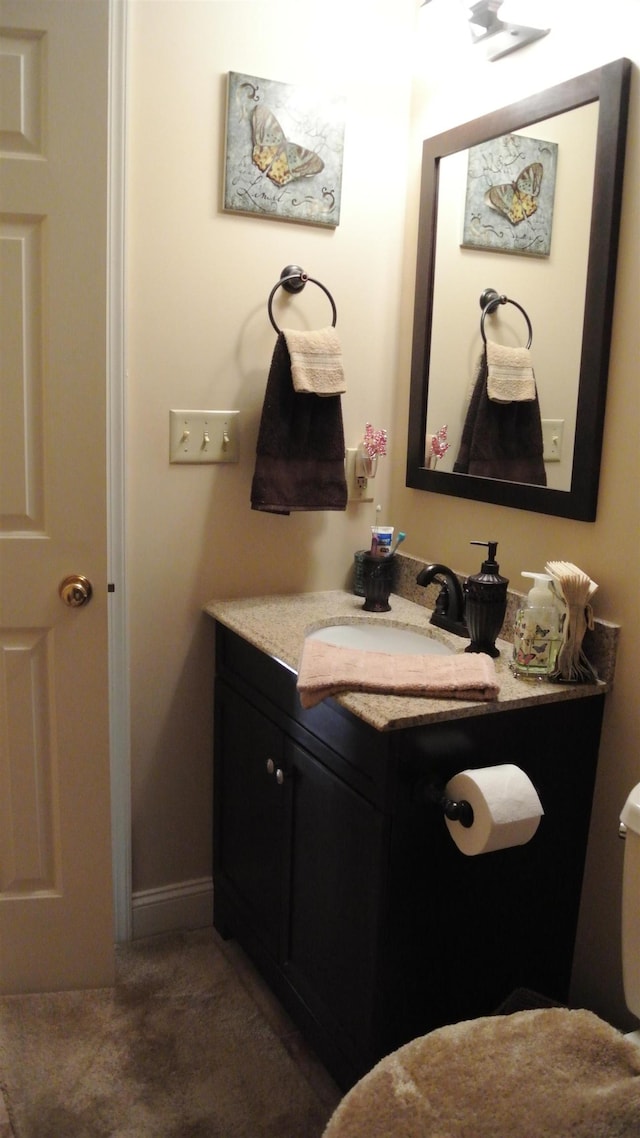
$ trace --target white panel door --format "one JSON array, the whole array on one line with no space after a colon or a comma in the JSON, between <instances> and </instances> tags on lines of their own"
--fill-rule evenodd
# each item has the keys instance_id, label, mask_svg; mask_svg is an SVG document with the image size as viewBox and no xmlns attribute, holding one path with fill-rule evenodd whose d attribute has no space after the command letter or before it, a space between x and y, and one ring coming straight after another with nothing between
<instances>
[{"instance_id":1,"label":"white panel door","mask_svg":"<svg viewBox=\"0 0 640 1138\"><path fill-rule=\"evenodd\" d=\"M113 979L113 916L110 833L108 709L106 502L106 419L108 0L2 0L0 7L0 895L0 991L5 993L106 985ZM78 607L65 605L58 591L62 580L73 573L87 578L94 588L90 601Z\"/></svg>"}]
</instances>

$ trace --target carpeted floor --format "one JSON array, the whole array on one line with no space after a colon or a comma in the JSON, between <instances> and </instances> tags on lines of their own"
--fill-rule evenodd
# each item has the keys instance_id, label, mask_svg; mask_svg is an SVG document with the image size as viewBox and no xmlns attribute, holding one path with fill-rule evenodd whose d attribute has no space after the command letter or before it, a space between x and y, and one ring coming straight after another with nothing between
<instances>
[{"instance_id":1,"label":"carpeted floor","mask_svg":"<svg viewBox=\"0 0 640 1138\"><path fill-rule=\"evenodd\" d=\"M0 1093L0 1138L319 1138L341 1095L234 942L223 942L212 929L135 942L117 949L117 981L114 989L1 998L0 1003L0 1087L4 1093L5 1110Z\"/></svg>"}]
</instances>

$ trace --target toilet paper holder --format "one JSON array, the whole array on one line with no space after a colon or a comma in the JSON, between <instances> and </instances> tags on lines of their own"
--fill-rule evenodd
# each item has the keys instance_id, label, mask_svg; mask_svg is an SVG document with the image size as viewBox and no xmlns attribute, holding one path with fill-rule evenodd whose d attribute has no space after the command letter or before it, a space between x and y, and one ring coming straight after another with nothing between
<instances>
[{"instance_id":1,"label":"toilet paper holder","mask_svg":"<svg viewBox=\"0 0 640 1138\"><path fill-rule=\"evenodd\" d=\"M423 785L423 793L426 801L433 803L441 808L446 818L452 821L459 821L464 828L471 828L474 821L474 813L471 804L464 799L457 801L447 796L443 788L430 784Z\"/></svg>"}]
</instances>

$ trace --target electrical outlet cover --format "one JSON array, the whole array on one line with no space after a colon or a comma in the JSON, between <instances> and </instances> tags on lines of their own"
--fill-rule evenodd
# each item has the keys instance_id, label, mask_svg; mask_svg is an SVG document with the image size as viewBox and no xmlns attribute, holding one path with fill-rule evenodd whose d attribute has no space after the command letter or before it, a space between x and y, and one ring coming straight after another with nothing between
<instances>
[{"instance_id":1,"label":"electrical outlet cover","mask_svg":"<svg viewBox=\"0 0 640 1138\"><path fill-rule=\"evenodd\" d=\"M356 472L356 464L357 448L350 448L346 450L345 463L345 474L348 491L348 501L373 502L373 497L370 479L361 479L359 482Z\"/></svg>"}]
</instances>

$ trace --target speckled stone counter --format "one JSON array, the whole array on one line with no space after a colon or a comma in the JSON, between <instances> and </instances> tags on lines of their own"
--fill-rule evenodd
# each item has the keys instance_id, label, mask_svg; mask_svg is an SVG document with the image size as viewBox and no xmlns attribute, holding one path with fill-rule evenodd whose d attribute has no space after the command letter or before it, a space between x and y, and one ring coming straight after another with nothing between
<instances>
[{"instance_id":1,"label":"speckled stone counter","mask_svg":"<svg viewBox=\"0 0 640 1138\"><path fill-rule=\"evenodd\" d=\"M305 636L311 631L337 623L373 622L425 632L461 653L468 642L429 624L430 609L395 593L390 596L392 611L381 614L363 612L363 599L341 589L290 595L254 597L231 600L212 600L204 607L207 613L253 645L296 672ZM360 693L345 693L335 698L339 704L379 731L384 731L413 727L444 720L497 713L542 703L558 702L604 694L611 687L609 682L579 685L559 684L518 679L511 674L508 664L513 646L507 641L499 640L500 657L496 661L496 670L501 688L498 701L483 702Z\"/></svg>"}]
</instances>

